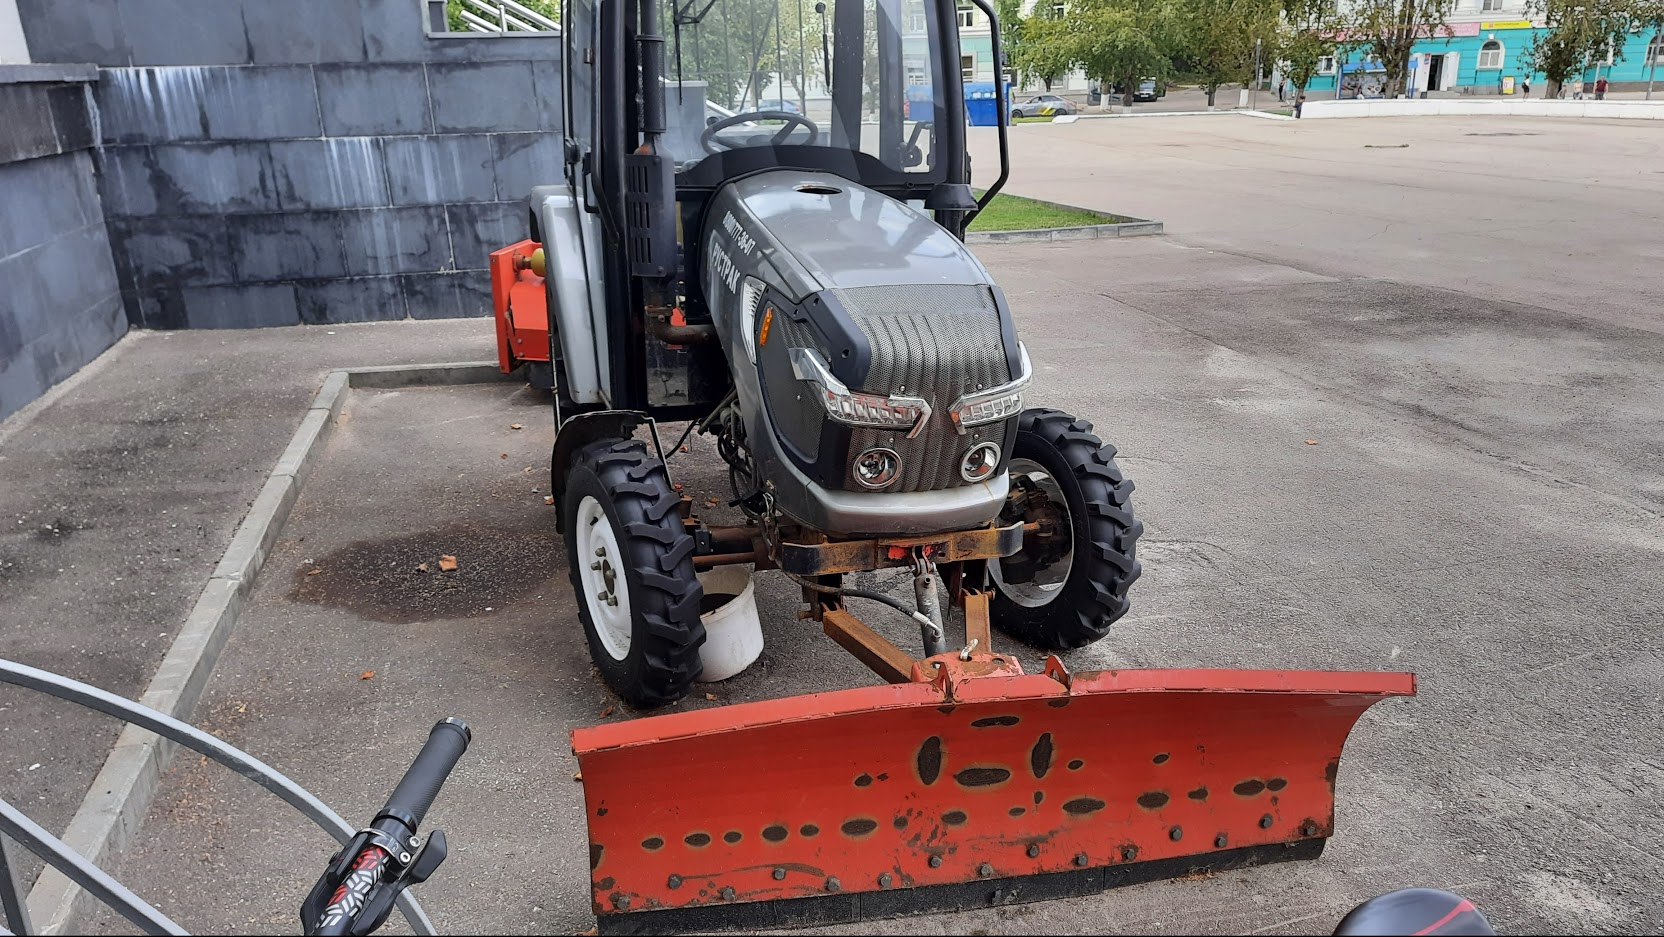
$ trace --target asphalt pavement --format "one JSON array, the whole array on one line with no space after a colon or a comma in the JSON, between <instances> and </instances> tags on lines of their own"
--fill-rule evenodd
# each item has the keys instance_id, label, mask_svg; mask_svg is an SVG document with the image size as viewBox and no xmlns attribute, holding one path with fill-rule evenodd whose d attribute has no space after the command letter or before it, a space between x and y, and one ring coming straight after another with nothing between
<instances>
[{"instance_id":1,"label":"asphalt pavement","mask_svg":"<svg viewBox=\"0 0 1664 937\"><path fill-rule=\"evenodd\" d=\"M1008 293L1038 373L1029 403L1070 409L1119 447L1147 528L1133 610L1104 642L1068 656L1072 669L1124 666L1409 669L1421 675L1421 696L1376 705L1353 732L1339 775L1337 831L1321 860L1138 886L1096 897L821 929L826 933L1324 933L1357 900L1405 884L1450 887L1472 897L1504 932L1656 933L1664 924L1660 903L1664 725L1664 476L1664 379L1649 215L1651 131L1603 122L1324 121L1305 124L1223 116L1018 126L1013 192L1166 221L1169 237L978 248ZM590 673L541 476L552 434L545 402L526 387L491 386L354 393L222 657L199 721L294 776L354 820L373 810L437 716L464 714L477 738L429 820L450 834L453 856L421 894L445 931L578 933L589 927L585 833L566 732L575 726L630 717ZM194 931L286 930L330 843L246 782L192 761L172 771L136 849L114 871ZM859 665L793 616L795 591L764 575L757 580L768 645L758 666L679 705L695 709L871 681ZM710 443L697 441L675 466L694 495L721 492ZM475 574L441 590L409 569L445 552ZM1602 166L1597 182L1557 183L1554 167ZM1577 249L1543 250L1553 226L1567 226ZM1370 250L1348 250L1341 233L1376 231ZM383 363L401 347L395 338L354 363ZM295 422L267 418L278 449ZM244 333L250 348L280 333Z\"/></svg>"}]
</instances>

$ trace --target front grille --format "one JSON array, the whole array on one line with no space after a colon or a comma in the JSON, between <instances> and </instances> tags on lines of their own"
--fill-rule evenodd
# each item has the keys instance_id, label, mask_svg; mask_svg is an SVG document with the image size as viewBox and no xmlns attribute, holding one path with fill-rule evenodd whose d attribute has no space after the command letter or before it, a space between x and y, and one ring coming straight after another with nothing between
<instances>
[{"instance_id":1,"label":"front grille","mask_svg":"<svg viewBox=\"0 0 1664 937\"><path fill-rule=\"evenodd\" d=\"M897 451L903 462L902 478L887 491L927 491L961 486L960 461L975 441L1003 438L1004 423L986 424L962 436L955 431L946 409L964 394L1008 382L1011 378L997 309L989 287L970 285L867 286L833 292L867 340L873 353L869 371L859 390L876 394L902 394L922 397L932 406L932 415L917 439L887 430L857 429L852 433L851 457L877 444ZM846 490L863 490L851 476L846 476Z\"/></svg>"}]
</instances>

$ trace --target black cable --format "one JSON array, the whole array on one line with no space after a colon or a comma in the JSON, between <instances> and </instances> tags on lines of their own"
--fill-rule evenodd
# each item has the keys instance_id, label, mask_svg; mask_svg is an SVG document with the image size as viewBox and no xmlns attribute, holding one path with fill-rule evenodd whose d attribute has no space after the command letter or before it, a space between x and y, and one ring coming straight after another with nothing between
<instances>
[{"instance_id":1,"label":"black cable","mask_svg":"<svg viewBox=\"0 0 1664 937\"><path fill-rule=\"evenodd\" d=\"M805 578L793 573L785 572L787 577L808 589L821 593L872 600L889 606L934 630L940 637L941 629L926 616L889 595L867 590L828 586Z\"/></svg>"}]
</instances>

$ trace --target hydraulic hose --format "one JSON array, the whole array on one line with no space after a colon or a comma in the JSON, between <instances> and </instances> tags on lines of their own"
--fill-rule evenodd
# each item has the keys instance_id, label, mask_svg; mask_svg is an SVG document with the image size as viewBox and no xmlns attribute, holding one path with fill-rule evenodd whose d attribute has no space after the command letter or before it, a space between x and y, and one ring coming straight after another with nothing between
<instances>
[{"instance_id":1,"label":"hydraulic hose","mask_svg":"<svg viewBox=\"0 0 1664 937\"><path fill-rule=\"evenodd\" d=\"M942 629L927 616L913 609L908 608L903 602L885 594L867 590L828 586L788 572L787 577L808 589L821 593L872 600L889 606L912 618L935 634L938 639L943 639Z\"/></svg>"}]
</instances>

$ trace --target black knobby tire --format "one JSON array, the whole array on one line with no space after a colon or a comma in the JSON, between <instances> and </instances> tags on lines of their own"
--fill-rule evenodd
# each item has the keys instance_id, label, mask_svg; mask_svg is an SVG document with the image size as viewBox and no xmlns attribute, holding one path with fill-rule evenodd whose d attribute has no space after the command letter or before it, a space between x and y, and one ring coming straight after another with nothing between
<instances>
[{"instance_id":1,"label":"black knobby tire","mask_svg":"<svg viewBox=\"0 0 1664 937\"><path fill-rule=\"evenodd\" d=\"M629 705L647 709L683 699L702 670L698 650L707 637L699 615L703 592L692 565L695 543L685 529L678 508L680 497L673 489L664 466L639 440L603 440L581 448L574 456L564 491L562 522L572 582L591 657L605 682ZM585 571L597 560L593 549L580 556L580 507L592 497L604 516L595 522L611 524L610 532L621 558L615 573L620 571L627 598L629 645L621 660L608 650L585 584Z\"/></svg>"},{"instance_id":2,"label":"black knobby tire","mask_svg":"<svg viewBox=\"0 0 1664 937\"><path fill-rule=\"evenodd\" d=\"M1068 515L1072 552L1067 576L1051 591L1028 588L1027 603L1018 597L1022 590L995 578L990 620L1002 631L1028 643L1052 650L1075 649L1101 639L1130 606L1128 591L1142 570L1136 558L1136 541L1144 529L1131 508L1132 481L1124 477L1114 461L1115 449L1103 443L1092 431L1092 424L1055 409L1030 409L1021 414L1010 460L1031 462L1043 469L1061 492Z\"/></svg>"}]
</instances>

